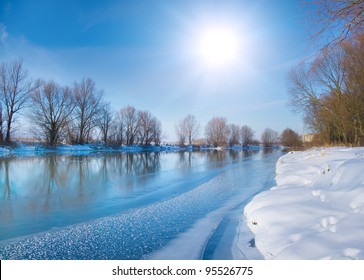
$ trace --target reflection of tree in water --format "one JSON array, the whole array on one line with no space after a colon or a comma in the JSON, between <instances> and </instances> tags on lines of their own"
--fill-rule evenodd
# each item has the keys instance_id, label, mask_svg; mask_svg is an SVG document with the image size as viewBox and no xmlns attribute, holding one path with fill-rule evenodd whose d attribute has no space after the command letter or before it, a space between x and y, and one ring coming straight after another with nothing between
<instances>
[{"instance_id":1,"label":"reflection of tree in water","mask_svg":"<svg viewBox=\"0 0 364 280\"><path fill-rule=\"evenodd\" d=\"M160 154L158 153L143 153L145 154L141 154L142 158L142 162L141 169L139 172L142 174L153 174L157 173L160 169L161 168L160 163Z\"/></svg>"},{"instance_id":2,"label":"reflection of tree in water","mask_svg":"<svg viewBox=\"0 0 364 280\"><path fill-rule=\"evenodd\" d=\"M182 152L184 151L178 153L177 169L181 169L184 171L188 171L192 166L192 152Z\"/></svg>"},{"instance_id":3,"label":"reflection of tree in water","mask_svg":"<svg viewBox=\"0 0 364 280\"><path fill-rule=\"evenodd\" d=\"M160 162L159 153L141 153L139 154L119 154L92 156L67 156L52 155L40 157L18 158L6 158L0 159L0 187L3 193L0 208L1 212L9 211L16 206L19 212L28 213L43 213L50 212L55 209L68 209L86 203L101 199L110 188L118 189L124 192L130 192L142 185L160 170ZM19 196L16 202L11 199L15 192ZM10 201L5 205L4 200ZM21 181L19 176L21 171Z\"/></svg>"},{"instance_id":4,"label":"reflection of tree in water","mask_svg":"<svg viewBox=\"0 0 364 280\"><path fill-rule=\"evenodd\" d=\"M244 149L246 150L242 150L242 154L243 158L248 158L260 152L260 150L248 150Z\"/></svg>"},{"instance_id":5,"label":"reflection of tree in water","mask_svg":"<svg viewBox=\"0 0 364 280\"><path fill-rule=\"evenodd\" d=\"M73 174L72 185L78 189L78 197L82 203L85 195L90 196L95 196L106 191L110 187L115 187L116 184L119 188L125 188L132 190L137 185L146 181L150 175L157 173L160 169L160 162L159 153L130 153L126 154L119 154L96 156L72 156L67 159L68 164L66 174Z\"/></svg>"},{"instance_id":6,"label":"reflection of tree in water","mask_svg":"<svg viewBox=\"0 0 364 280\"><path fill-rule=\"evenodd\" d=\"M247 158L248 158L257 153L259 153L259 150L229 150L228 152L226 151L208 151L207 153L207 157L209 161L213 164L213 168L221 168L227 165L228 164L230 164L229 159L233 162L238 162L240 157Z\"/></svg>"},{"instance_id":7,"label":"reflection of tree in water","mask_svg":"<svg viewBox=\"0 0 364 280\"><path fill-rule=\"evenodd\" d=\"M11 220L13 216L13 211L12 204L10 200L11 198L11 192L9 176L9 164L10 158L0 159L0 185L2 190L3 188L3 195L1 201L0 207L0 211L1 215L0 220Z\"/></svg>"},{"instance_id":8,"label":"reflection of tree in water","mask_svg":"<svg viewBox=\"0 0 364 280\"><path fill-rule=\"evenodd\" d=\"M26 192L30 193L24 201L27 204L23 206L27 211L34 212L50 212L55 208L62 208L68 205L70 201L66 194L67 189L71 187L70 180L75 173L69 171L59 164L60 160L60 157L54 156L48 156L44 157L39 157L20 159L14 162L14 167L23 165L26 160L30 167L24 166L24 170L23 174L27 175L24 185L27 186L20 186L16 179L16 172L13 177L14 183L21 192L26 188Z\"/></svg>"},{"instance_id":9,"label":"reflection of tree in water","mask_svg":"<svg viewBox=\"0 0 364 280\"><path fill-rule=\"evenodd\" d=\"M229 155L224 151L219 151L215 150L213 151L208 151L207 154L207 158L210 163L212 163L213 168L220 168L226 166L227 162L226 164L227 155Z\"/></svg>"},{"instance_id":10,"label":"reflection of tree in water","mask_svg":"<svg viewBox=\"0 0 364 280\"><path fill-rule=\"evenodd\" d=\"M11 195L10 185L9 180L9 160L11 159L6 158L0 160L0 169L1 179L0 183L3 190L3 199L10 199Z\"/></svg>"},{"instance_id":11,"label":"reflection of tree in water","mask_svg":"<svg viewBox=\"0 0 364 280\"><path fill-rule=\"evenodd\" d=\"M123 155L126 159L123 165L121 165L123 170L125 170L125 176L121 179L126 179L126 186L133 189L141 185L145 185L145 182L150 179L150 176L154 175L161 169L160 162L160 153L152 153L146 152L148 153L130 153Z\"/></svg>"},{"instance_id":12,"label":"reflection of tree in water","mask_svg":"<svg viewBox=\"0 0 364 280\"><path fill-rule=\"evenodd\" d=\"M62 186L57 181L57 170L56 161L55 157L46 157L44 160L43 170L42 175L42 182L37 183L44 188L46 195L42 197L44 198L42 210L47 212L51 209L53 208L51 200L52 200L52 193L58 189L58 187ZM36 184L37 182L33 182Z\"/></svg>"},{"instance_id":13,"label":"reflection of tree in water","mask_svg":"<svg viewBox=\"0 0 364 280\"><path fill-rule=\"evenodd\" d=\"M231 150L233 149L229 150L229 155L232 160L237 161L235 160L239 159L239 151L235 150Z\"/></svg>"},{"instance_id":14,"label":"reflection of tree in water","mask_svg":"<svg viewBox=\"0 0 364 280\"><path fill-rule=\"evenodd\" d=\"M263 151L263 155L270 155L278 149L275 147L263 147L265 148L261 151Z\"/></svg>"}]
</instances>

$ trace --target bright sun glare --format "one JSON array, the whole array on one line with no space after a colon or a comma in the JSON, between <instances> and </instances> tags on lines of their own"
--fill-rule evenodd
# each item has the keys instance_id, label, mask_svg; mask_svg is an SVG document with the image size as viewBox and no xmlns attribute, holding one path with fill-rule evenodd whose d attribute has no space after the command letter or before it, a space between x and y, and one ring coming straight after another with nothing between
<instances>
[{"instance_id":1,"label":"bright sun glare","mask_svg":"<svg viewBox=\"0 0 364 280\"><path fill-rule=\"evenodd\" d=\"M198 48L199 56L210 66L222 66L233 63L238 59L239 53L239 41L237 35L233 31L226 28L211 28L202 33L200 37Z\"/></svg>"}]
</instances>

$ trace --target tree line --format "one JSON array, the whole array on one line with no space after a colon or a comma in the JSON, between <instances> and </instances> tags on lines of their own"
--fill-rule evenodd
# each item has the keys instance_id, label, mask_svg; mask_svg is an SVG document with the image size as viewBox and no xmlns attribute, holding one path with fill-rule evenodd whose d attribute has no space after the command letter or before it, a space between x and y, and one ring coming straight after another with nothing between
<instances>
[{"instance_id":1,"label":"tree line","mask_svg":"<svg viewBox=\"0 0 364 280\"><path fill-rule=\"evenodd\" d=\"M138 110L132 106L128 106L116 111L111 110L110 103L104 101L104 93L96 87L95 82L89 78L85 78L71 86L61 86L54 81L32 80L23 66L23 62L20 58L9 63L0 63L0 144L12 144L13 128L17 117L21 114L27 117L31 123L31 131L33 138L49 146L54 147L62 143L83 144L98 141L108 144L133 146L138 145L148 146L153 144L160 145L162 140L162 123L148 111ZM260 144L252 128L246 125L229 124L225 117L213 117L205 127L205 138L202 144L207 144L215 147L240 145L244 147ZM188 115L176 124L176 134L180 146L197 144L197 138L200 133L200 126L195 116ZM265 146L271 146L283 143L288 146L299 146L300 140L299 135L291 129L287 129L280 135L274 130L267 128L261 136L261 143Z\"/></svg>"},{"instance_id":2,"label":"tree line","mask_svg":"<svg viewBox=\"0 0 364 280\"><path fill-rule=\"evenodd\" d=\"M160 144L162 136L161 122L148 111L138 110L131 105L114 112L111 108L110 104L104 101L102 90L97 89L94 81L89 78L84 78L79 82L75 82L73 86L61 86L54 81L32 80L23 66L23 61L19 59L8 63L0 63L0 144L11 144L15 119L22 113L31 121L33 137L50 146L55 146L62 143L82 144L92 142L97 139L110 144L141 145Z\"/></svg>"},{"instance_id":3,"label":"tree line","mask_svg":"<svg viewBox=\"0 0 364 280\"><path fill-rule=\"evenodd\" d=\"M148 111L137 110L133 105L125 107L115 112L111 108L110 103L105 102L103 90L98 90L93 79L87 78L75 83L71 86L61 86L54 81L32 80L23 66L23 61L18 59L8 63L0 63L0 144L11 144L12 140L14 123L20 114L24 115L30 120L33 137L46 145L54 147L62 143L83 144L98 141L109 144L133 146L134 145L160 145L162 140L162 123ZM245 125L241 127L236 124L229 124L224 117L214 117L207 124L205 128L205 143L213 146L240 145L245 147L260 143L254 137L253 129ZM195 116L189 115L175 125L179 145L194 145L200 132L200 126ZM261 142L266 146L277 145L280 141L285 142L285 133L280 140L279 133L271 129L267 129L262 133ZM299 141L298 134L289 129L294 136L296 145ZM292 145L286 141L288 145Z\"/></svg>"},{"instance_id":4,"label":"tree line","mask_svg":"<svg viewBox=\"0 0 364 280\"><path fill-rule=\"evenodd\" d=\"M344 1L320 0L316 3L318 7L318 19L322 26L317 35L321 36L324 32L337 35L319 51L314 58L303 62L288 73L288 88L291 106L295 111L303 113L305 124L314 133L319 144L329 144L364 145L364 17L364 1Z\"/></svg>"},{"instance_id":5,"label":"tree line","mask_svg":"<svg viewBox=\"0 0 364 280\"><path fill-rule=\"evenodd\" d=\"M237 145L245 147L253 145L259 145L261 144L266 147L273 146L281 144L288 147L301 147L302 145L301 137L294 130L287 128L280 134L276 131L270 128L266 128L262 133L260 141L256 139L254 130L249 126L245 125L241 126L237 124L229 124L226 118L222 117L213 117L206 125L204 130L205 138L204 142L214 147L223 146L233 146ZM194 115L188 115L176 124L176 133L178 137L178 141L179 145L192 145L196 143L200 132L200 125Z\"/></svg>"}]
</instances>

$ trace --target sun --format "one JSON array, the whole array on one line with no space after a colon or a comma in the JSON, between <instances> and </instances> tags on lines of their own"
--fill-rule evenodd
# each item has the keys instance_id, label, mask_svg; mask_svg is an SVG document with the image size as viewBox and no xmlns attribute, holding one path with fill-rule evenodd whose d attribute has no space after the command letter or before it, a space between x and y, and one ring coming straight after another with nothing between
<instances>
[{"instance_id":1,"label":"sun","mask_svg":"<svg viewBox=\"0 0 364 280\"><path fill-rule=\"evenodd\" d=\"M234 63L238 59L239 53L239 42L237 34L232 30L225 27L213 27L215 28L210 28L202 32L199 37L198 48L198 53L202 60L210 66L223 66L228 65Z\"/></svg>"}]
</instances>

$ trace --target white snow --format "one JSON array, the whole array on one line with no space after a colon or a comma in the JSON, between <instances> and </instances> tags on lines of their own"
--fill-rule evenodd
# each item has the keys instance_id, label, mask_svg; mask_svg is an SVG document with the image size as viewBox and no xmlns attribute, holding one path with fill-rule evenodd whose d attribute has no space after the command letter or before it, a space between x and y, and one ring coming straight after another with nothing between
<instances>
[{"instance_id":1,"label":"white snow","mask_svg":"<svg viewBox=\"0 0 364 280\"><path fill-rule=\"evenodd\" d=\"M38 145L16 143L13 147L0 147L0 157L17 156L37 156L52 153L75 155L89 155L94 153L111 152L133 153L148 152L168 152L191 151L194 149L192 146L182 147L175 145L165 145L157 146L153 145L147 146L134 145L130 146L123 145L119 146L111 146L103 144L93 143L95 144L88 144L60 145L54 148L49 147L38 144ZM256 146L252 146L246 147L240 146L212 148L200 145L199 150L226 150L230 149L235 150L258 150L262 147Z\"/></svg>"},{"instance_id":2,"label":"white snow","mask_svg":"<svg viewBox=\"0 0 364 280\"><path fill-rule=\"evenodd\" d=\"M141 146L111 146L100 144L94 144L72 145L61 145L54 148L50 148L45 146L39 145L26 145L18 144L14 147L0 147L0 157L15 156L36 156L51 153L65 154L78 155L88 155L93 153L104 152L114 152L137 153L146 151L153 152L169 152L185 150L177 146L149 146L145 147Z\"/></svg>"},{"instance_id":3,"label":"white snow","mask_svg":"<svg viewBox=\"0 0 364 280\"><path fill-rule=\"evenodd\" d=\"M280 158L276 166L276 180L277 186L254 197L244 208L244 214L248 226L255 235L255 245L265 259L364 259L364 148L317 148L306 151L289 153Z\"/></svg>"},{"instance_id":4,"label":"white snow","mask_svg":"<svg viewBox=\"0 0 364 280\"><path fill-rule=\"evenodd\" d=\"M0 147L0 155L7 154L10 152L9 149L2 147Z\"/></svg>"}]
</instances>

